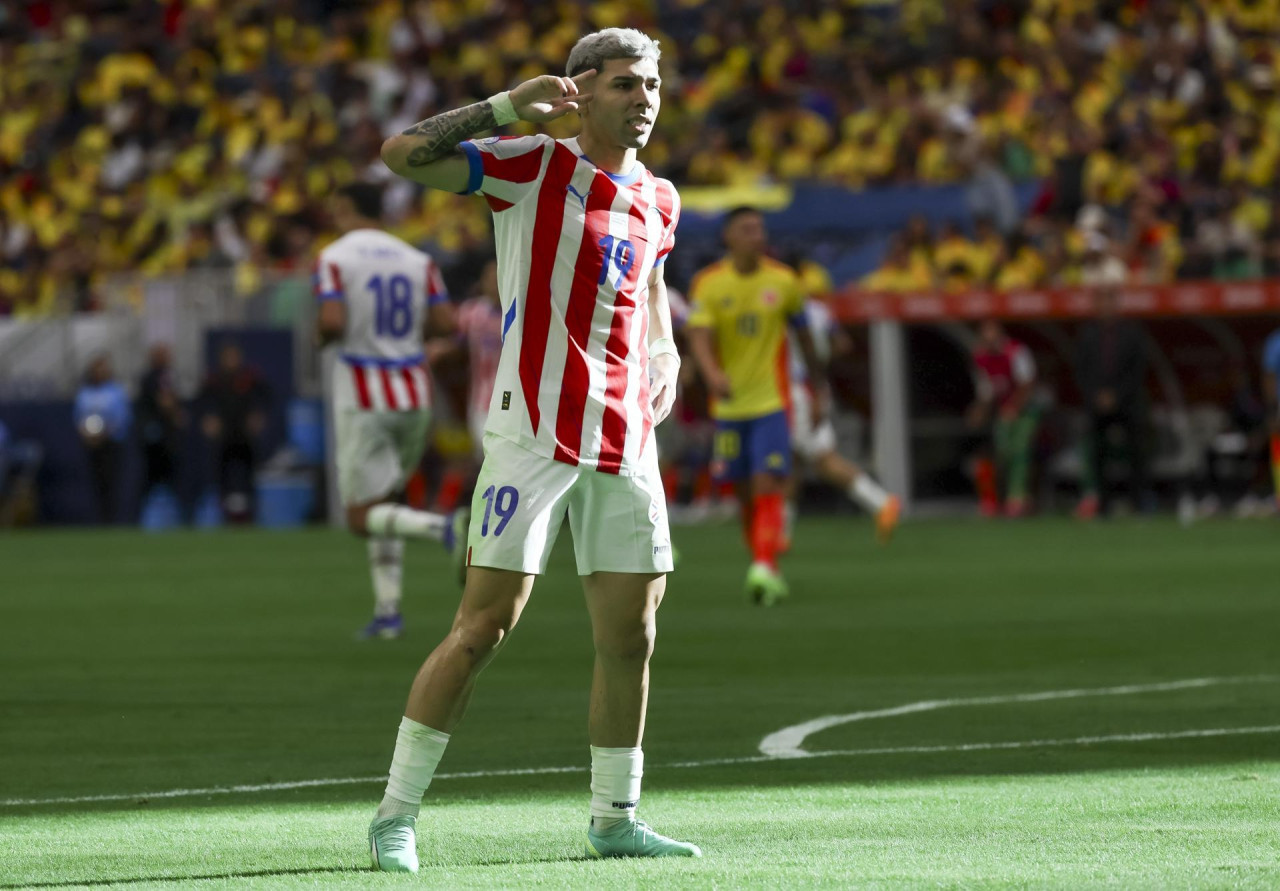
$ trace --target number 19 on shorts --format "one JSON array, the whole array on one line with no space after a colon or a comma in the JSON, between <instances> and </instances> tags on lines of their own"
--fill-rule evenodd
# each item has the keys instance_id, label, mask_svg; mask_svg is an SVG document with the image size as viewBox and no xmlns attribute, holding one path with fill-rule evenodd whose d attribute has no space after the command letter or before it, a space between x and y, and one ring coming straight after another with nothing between
<instances>
[{"instance_id":1,"label":"number 19 on shorts","mask_svg":"<svg viewBox=\"0 0 1280 891\"><path fill-rule=\"evenodd\" d=\"M516 488L511 486L504 486L500 488L490 486L483 492L482 497L485 501L485 508L481 528L481 536L485 538L489 534L491 518L496 513L498 520L493 530L493 536L500 536L513 516L519 504L519 494Z\"/></svg>"}]
</instances>

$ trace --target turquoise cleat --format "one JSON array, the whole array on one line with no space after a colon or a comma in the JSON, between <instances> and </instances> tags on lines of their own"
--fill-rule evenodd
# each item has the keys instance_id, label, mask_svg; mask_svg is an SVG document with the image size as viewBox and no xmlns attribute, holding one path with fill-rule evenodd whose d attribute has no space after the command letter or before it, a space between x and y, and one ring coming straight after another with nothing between
<instances>
[{"instance_id":1,"label":"turquoise cleat","mask_svg":"<svg viewBox=\"0 0 1280 891\"><path fill-rule=\"evenodd\" d=\"M399 815L374 820L369 827L369 837L372 868L379 871L417 873L419 866L416 850L415 817L407 815Z\"/></svg>"},{"instance_id":2,"label":"turquoise cleat","mask_svg":"<svg viewBox=\"0 0 1280 891\"><path fill-rule=\"evenodd\" d=\"M588 831L585 852L588 858L621 857L702 857L702 851L697 845L671 839L657 833L642 821L623 821L607 830L598 832L592 824Z\"/></svg>"}]
</instances>

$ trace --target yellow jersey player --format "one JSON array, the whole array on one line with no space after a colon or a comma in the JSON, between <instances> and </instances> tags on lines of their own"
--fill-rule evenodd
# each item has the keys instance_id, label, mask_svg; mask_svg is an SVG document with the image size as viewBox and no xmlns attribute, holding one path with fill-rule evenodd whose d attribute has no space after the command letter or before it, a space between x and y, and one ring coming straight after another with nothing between
<instances>
[{"instance_id":1,"label":"yellow jersey player","mask_svg":"<svg viewBox=\"0 0 1280 891\"><path fill-rule=\"evenodd\" d=\"M784 499L791 461L788 415L790 387L787 329L792 327L814 386L814 418L819 422L826 414L829 396L811 335L805 326L805 289L794 270L766 255L767 238L763 215L752 207L739 207L727 213L722 232L727 255L695 276L691 288L692 311L688 323L691 348L712 396L711 413L717 426L712 471L716 478L733 480L741 507L744 531L752 557L746 584L748 594L755 602L770 606L788 593L779 569L777 561L785 542Z\"/></svg>"}]
</instances>

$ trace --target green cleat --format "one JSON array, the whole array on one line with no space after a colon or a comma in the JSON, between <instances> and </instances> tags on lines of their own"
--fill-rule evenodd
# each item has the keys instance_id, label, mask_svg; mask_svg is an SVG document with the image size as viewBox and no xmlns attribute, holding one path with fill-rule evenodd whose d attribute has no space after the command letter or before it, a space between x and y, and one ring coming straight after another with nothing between
<instances>
[{"instance_id":1,"label":"green cleat","mask_svg":"<svg viewBox=\"0 0 1280 891\"><path fill-rule=\"evenodd\" d=\"M621 857L702 857L702 850L695 844L677 841L658 834L643 821L623 821L605 831L597 831L594 824L588 830L585 853L588 858Z\"/></svg>"},{"instance_id":2,"label":"green cleat","mask_svg":"<svg viewBox=\"0 0 1280 891\"><path fill-rule=\"evenodd\" d=\"M372 868L379 871L417 873L419 866L416 850L415 817L408 815L398 815L374 820L369 827L369 837Z\"/></svg>"},{"instance_id":3,"label":"green cleat","mask_svg":"<svg viewBox=\"0 0 1280 891\"><path fill-rule=\"evenodd\" d=\"M753 603L767 607L772 606L789 595L789 590L785 581L778 572L766 564L758 562L752 564L748 572L745 586L748 597Z\"/></svg>"}]
</instances>

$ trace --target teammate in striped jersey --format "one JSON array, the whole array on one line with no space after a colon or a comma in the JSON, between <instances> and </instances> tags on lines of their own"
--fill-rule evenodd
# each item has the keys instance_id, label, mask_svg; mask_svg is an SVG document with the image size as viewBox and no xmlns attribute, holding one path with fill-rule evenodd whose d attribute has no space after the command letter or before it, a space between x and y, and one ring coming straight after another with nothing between
<instances>
[{"instance_id":1,"label":"teammate in striped jersey","mask_svg":"<svg viewBox=\"0 0 1280 891\"><path fill-rule=\"evenodd\" d=\"M596 646L589 724L592 798L586 848L588 856L700 856L697 846L665 838L635 819L643 762L641 745L656 613L672 563L667 513L651 428L670 412L679 368L661 266L673 245L680 203L671 183L653 176L635 157L647 142L660 105L657 43L636 30L611 28L583 37L569 55L567 77L539 76L479 103L435 116L386 141L381 154L392 171L430 187L483 195L494 214L503 342L484 439L485 455L473 502L466 587L452 629L415 677L397 739L386 792L368 836L375 869L417 871L415 825L421 800L480 673L514 626L568 514ZM580 136L560 141L545 135L464 141L515 120L547 122L577 111L581 119Z\"/></svg>"},{"instance_id":2,"label":"teammate in striped jersey","mask_svg":"<svg viewBox=\"0 0 1280 891\"><path fill-rule=\"evenodd\" d=\"M422 458L430 421L430 392L423 352L423 338L428 329L439 334L452 331L452 312L439 270L431 257L375 227L381 214L381 194L376 186L355 183L342 189L331 202L335 225L346 234L320 252L315 277L320 339L340 342L342 354L334 369L331 394L335 431L339 494L347 512L348 528L367 539L375 601L374 617L363 633L365 637L396 638L402 631L400 608L404 537L444 540L453 538L450 519L397 504L401 492Z\"/></svg>"},{"instance_id":3,"label":"teammate in striped jersey","mask_svg":"<svg viewBox=\"0 0 1280 891\"><path fill-rule=\"evenodd\" d=\"M888 492L860 466L849 461L838 451L836 431L829 417L815 418L812 408L814 390L809 378L807 365L799 358L804 355L797 342L790 353L791 398L790 407L791 442L795 455L810 466L819 478L845 494L874 518L876 537L881 544L887 544L895 531L901 512L900 498ZM804 306L807 323L819 361L825 366L831 360L833 338L840 336L838 324L825 304L809 297ZM795 510L792 499L787 501L785 542L790 547Z\"/></svg>"},{"instance_id":4,"label":"teammate in striped jersey","mask_svg":"<svg viewBox=\"0 0 1280 891\"><path fill-rule=\"evenodd\" d=\"M476 294L462 303L457 312L458 341L466 347L469 370L469 389L467 403L467 424L474 448L480 452L496 381L503 343L503 317L498 285L496 261L490 260L485 265L476 286Z\"/></svg>"}]
</instances>

